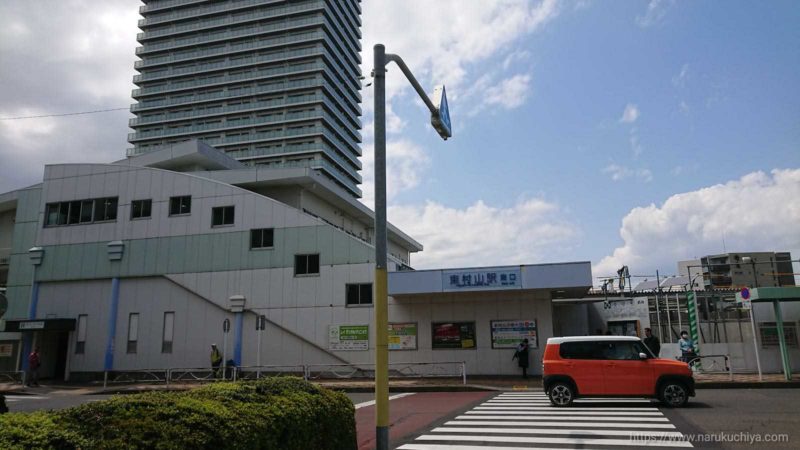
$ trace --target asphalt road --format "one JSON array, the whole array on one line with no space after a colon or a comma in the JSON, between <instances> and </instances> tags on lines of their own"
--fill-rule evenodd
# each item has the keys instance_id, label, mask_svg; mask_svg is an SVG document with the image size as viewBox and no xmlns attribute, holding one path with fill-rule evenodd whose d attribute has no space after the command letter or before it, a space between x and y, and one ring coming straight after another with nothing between
<instances>
[{"instance_id":1,"label":"asphalt road","mask_svg":"<svg viewBox=\"0 0 800 450\"><path fill-rule=\"evenodd\" d=\"M700 448L746 449L800 449L800 389L697 389L697 397L691 399L688 407L675 409L664 409L664 413L684 434L695 433L700 440L695 440L694 446ZM782 442L765 442L775 435L784 435L789 440Z\"/></svg>"}]
</instances>

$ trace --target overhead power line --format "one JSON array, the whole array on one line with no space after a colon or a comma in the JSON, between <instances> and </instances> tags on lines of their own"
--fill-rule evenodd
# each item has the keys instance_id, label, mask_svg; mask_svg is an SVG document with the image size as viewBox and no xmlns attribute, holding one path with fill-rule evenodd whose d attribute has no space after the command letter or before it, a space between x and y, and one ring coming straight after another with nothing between
<instances>
[{"instance_id":1,"label":"overhead power line","mask_svg":"<svg viewBox=\"0 0 800 450\"><path fill-rule=\"evenodd\" d=\"M12 120L31 119L42 118L57 117L70 116L91 114L107 112L124 110L128 110L128 107L124 107L122 108L116 108L99 110L78 112L74 112L58 114L37 115L33 116L6 117L0 118L0 120Z\"/></svg>"}]
</instances>

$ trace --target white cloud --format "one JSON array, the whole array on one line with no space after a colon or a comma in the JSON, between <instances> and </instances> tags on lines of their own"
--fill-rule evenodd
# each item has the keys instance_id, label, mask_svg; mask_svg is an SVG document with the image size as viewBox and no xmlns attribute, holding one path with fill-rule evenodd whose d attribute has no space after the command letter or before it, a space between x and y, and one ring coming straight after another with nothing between
<instances>
[{"instance_id":1,"label":"white cloud","mask_svg":"<svg viewBox=\"0 0 800 450\"><path fill-rule=\"evenodd\" d=\"M492 85L490 76L486 75L480 78L470 89L465 95L464 98L476 97L476 103L472 108L467 115L471 117L476 115L486 109L494 106L503 109L508 110L517 108L524 104L531 90L530 86L531 76L524 74L518 74Z\"/></svg>"},{"instance_id":2,"label":"white cloud","mask_svg":"<svg viewBox=\"0 0 800 450\"><path fill-rule=\"evenodd\" d=\"M636 23L641 27L646 28L660 23L664 18L669 8L674 4L674 0L651 0L644 15L636 17Z\"/></svg>"},{"instance_id":3,"label":"white cloud","mask_svg":"<svg viewBox=\"0 0 800 450\"><path fill-rule=\"evenodd\" d=\"M608 173L613 181L620 181L629 178L634 177L638 180L647 183L653 180L652 172L646 168L637 168L635 169L612 163L602 169L602 173Z\"/></svg>"},{"instance_id":4,"label":"white cloud","mask_svg":"<svg viewBox=\"0 0 800 450\"><path fill-rule=\"evenodd\" d=\"M387 141L387 200L391 201L398 193L411 189L419 185L426 170L430 164L430 159L420 146L406 139L399 139ZM361 201L370 208L374 208L374 149L373 144L363 145L363 154L362 158L364 183L362 184L363 196Z\"/></svg>"},{"instance_id":5,"label":"white cloud","mask_svg":"<svg viewBox=\"0 0 800 450\"><path fill-rule=\"evenodd\" d=\"M463 209L452 208L430 201L423 206L396 206L388 209L389 220L425 245L425 250L412 258L412 265L417 268L456 267L520 264L559 260L559 255L568 255L569 247L580 235L578 228L566 219L557 204L538 199L521 199L510 207L493 207L480 200Z\"/></svg>"},{"instance_id":6,"label":"white cloud","mask_svg":"<svg viewBox=\"0 0 800 450\"><path fill-rule=\"evenodd\" d=\"M619 120L622 123L631 123L635 122L638 118L640 114L638 107L634 104L628 103L625 108L622 115Z\"/></svg>"},{"instance_id":7,"label":"white cloud","mask_svg":"<svg viewBox=\"0 0 800 450\"><path fill-rule=\"evenodd\" d=\"M664 273L675 271L677 261L723 251L722 237L724 233L727 249L731 251L790 251L796 256L800 250L800 235L796 226L800 221L800 169L775 170L768 174L759 171L747 174L739 179L690 192L673 195L662 204L634 208L623 218L620 233L623 243L594 266L593 274L597 276L612 274L623 264L640 273L653 273L657 268Z\"/></svg>"}]
</instances>

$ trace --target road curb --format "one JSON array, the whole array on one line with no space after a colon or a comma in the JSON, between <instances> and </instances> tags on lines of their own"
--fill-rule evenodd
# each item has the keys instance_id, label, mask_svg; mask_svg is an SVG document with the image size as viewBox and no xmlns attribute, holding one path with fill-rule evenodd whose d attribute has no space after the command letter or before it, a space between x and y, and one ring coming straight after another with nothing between
<instances>
[{"instance_id":1,"label":"road curb","mask_svg":"<svg viewBox=\"0 0 800 450\"><path fill-rule=\"evenodd\" d=\"M695 384L695 389L767 389L800 388L800 383L792 381L776 382L761 382L756 381L752 382L704 382Z\"/></svg>"}]
</instances>

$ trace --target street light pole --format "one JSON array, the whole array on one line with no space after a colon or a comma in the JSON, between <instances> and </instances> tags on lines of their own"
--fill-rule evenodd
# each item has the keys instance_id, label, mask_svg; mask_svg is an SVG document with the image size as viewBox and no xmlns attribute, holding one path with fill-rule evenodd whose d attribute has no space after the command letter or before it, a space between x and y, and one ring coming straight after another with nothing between
<instances>
[{"instance_id":1,"label":"street light pole","mask_svg":"<svg viewBox=\"0 0 800 450\"><path fill-rule=\"evenodd\" d=\"M385 104L385 82L386 62L385 47L377 43L374 47L374 113L375 117L374 132L375 227L376 268L375 273L375 304L374 308L375 318L376 349L375 362L376 430L376 450L387 450L389 441L388 368L388 296L387 271L386 165Z\"/></svg>"},{"instance_id":2,"label":"street light pole","mask_svg":"<svg viewBox=\"0 0 800 450\"><path fill-rule=\"evenodd\" d=\"M431 115L431 123L441 137L446 140L452 135L448 108L444 86L437 87L434 92L434 102L430 99L405 63L398 55L385 53L385 46L377 43L374 47L373 81L374 85L374 122L375 238L376 263L375 276L375 300L374 304L376 341L375 350L376 446L377 450L388 450L389 438L388 360L388 307L387 240L386 185L386 140L385 117L385 81L386 65L391 61L396 63L430 111Z\"/></svg>"}]
</instances>

